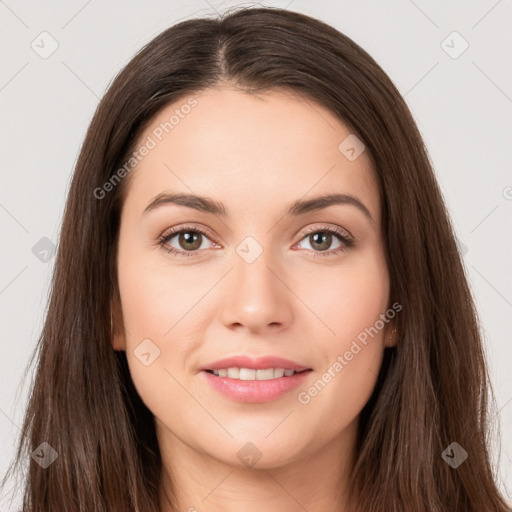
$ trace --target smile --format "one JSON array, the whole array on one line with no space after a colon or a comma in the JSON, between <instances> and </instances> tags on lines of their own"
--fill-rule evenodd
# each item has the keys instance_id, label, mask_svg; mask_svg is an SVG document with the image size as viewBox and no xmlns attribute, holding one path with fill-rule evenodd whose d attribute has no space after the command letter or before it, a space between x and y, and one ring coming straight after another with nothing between
<instances>
[{"instance_id":1,"label":"smile","mask_svg":"<svg viewBox=\"0 0 512 512\"><path fill-rule=\"evenodd\" d=\"M223 377L227 377L233 379L249 381L254 380L270 380L285 377L289 377L297 373L301 373L300 371L296 371L292 369L275 368L259 369L229 367L231 368L207 370L216 376Z\"/></svg>"},{"instance_id":2,"label":"smile","mask_svg":"<svg viewBox=\"0 0 512 512\"><path fill-rule=\"evenodd\" d=\"M312 369L297 371L290 369L286 372L292 375L285 375L285 369L279 368L260 369L262 370L232 367L227 369L211 370L204 370L199 373L206 381L212 389L231 400L248 403L261 403L273 401L284 396L302 384L308 377Z\"/></svg>"}]
</instances>

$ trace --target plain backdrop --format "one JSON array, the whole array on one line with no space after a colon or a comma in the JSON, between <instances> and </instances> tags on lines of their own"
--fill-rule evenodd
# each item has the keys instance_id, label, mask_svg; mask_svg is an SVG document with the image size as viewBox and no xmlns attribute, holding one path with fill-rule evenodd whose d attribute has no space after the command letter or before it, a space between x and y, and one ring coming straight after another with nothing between
<instances>
[{"instance_id":1,"label":"plain backdrop","mask_svg":"<svg viewBox=\"0 0 512 512\"><path fill-rule=\"evenodd\" d=\"M32 378L32 370L22 379L42 326L54 259L51 247L57 243L68 186L85 132L98 102L113 78L142 45L175 22L199 15L210 15L244 3L214 0L174 1L28 1L0 0L0 111L0 311L1 317L0 390L0 477L4 474L14 452ZM502 445L495 455L500 457L500 484L510 498L512 494L512 327L512 153L510 149L512 141L512 2L508 0L450 1L402 0L380 1L288 0L262 3L308 14L327 22L356 41L383 67L407 101L422 133L452 218L483 326L490 369L496 395L502 434ZM0 501L0 510L16 510L20 504Z\"/></svg>"}]
</instances>

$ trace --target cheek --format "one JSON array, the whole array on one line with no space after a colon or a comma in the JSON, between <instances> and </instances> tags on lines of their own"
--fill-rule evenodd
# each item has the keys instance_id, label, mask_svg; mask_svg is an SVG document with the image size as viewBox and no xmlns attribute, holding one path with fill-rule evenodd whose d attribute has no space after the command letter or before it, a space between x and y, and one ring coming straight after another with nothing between
<instances>
[{"instance_id":1,"label":"cheek","mask_svg":"<svg viewBox=\"0 0 512 512\"><path fill-rule=\"evenodd\" d=\"M118 279L123 317L126 333L126 354L131 376L138 393L145 404L153 413L168 411L172 403L172 407L178 407L183 403L190 403L190 397L180 383L185 384L183 377L187 363L187 355L195 349L195 330L200 330L205 318L204 306L205 302L200 299L215 283L218 278L210 272L208 276L194 270L193 265L178 267L168 264L164 249L154 248L154 254L148 255L148 250L127 243L121 238L118 262Z\"/></svg>"},{"instance_id":2,"label":"cheek","mask_svg":"<svg viewBox=\"0 0 512 512\"><path fill-rule=\"evenodd\" d=\"M389 295L389 280L387 268L383 256L380 252L367 250L358 254L355 253L337 268L325 268L319 267L308 272L306 278L298 278L297 295L301 296L319 322L311 322L317 325L317 335L312 339L321 340L326 352L332 357L334 350L339 351L350 345L350 341L360 335L364 336L365 329L369 328L387 311Z\"/></svg>"},{"instance_id":3,"label":"cheek","mask_svg":"<svg viewBox=\"0 0 512 512\"><path fill-rule=\"evenodd\" d=\"M173 332L178 331L182 325L182 319L189 321L188 314L194 314L198 301L211 284L198 272L193 270L193 266L185 266L178 268L170 264L166 260L165 251L158 247L153 248L154 253L148 254L148 248L144 251L135 247L125 247L118 259L119 287L122 300L123 317L125 321L125 326L133 341L142 337L152 337L164 341L171 338Z\"/></svg>"},{"instance_id":4,"label":"cheek","mask_svg":"<svg viewBox=\"0 0 512 512\"><path fill-rule=\"evenodd\" d=\"M302 291L308 298L308 305L320 321L313 321L318 333L309 330L309 336L316 341L316 350L322 357L322 364L318 367L317 378L312 387L301 389L304 394L298 400L304 405L311 404L313 408L329 408L331 417L337 419L339 424L346 424L360 411L369 398L374 388L382 360L384 345L384 332L386 312L388 306L389 284L387 268L378 253L368 253L363 257L354 258L337 272L309 274L317 286Z\"/></svg>"}]
</instances>

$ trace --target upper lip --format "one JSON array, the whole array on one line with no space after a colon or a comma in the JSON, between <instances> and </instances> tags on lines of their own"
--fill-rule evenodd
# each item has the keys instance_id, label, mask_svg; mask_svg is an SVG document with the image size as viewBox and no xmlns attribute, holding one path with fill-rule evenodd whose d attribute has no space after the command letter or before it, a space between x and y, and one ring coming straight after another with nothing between
<instances>
[{"instance_id":1,"label":"upper lip","mask_svg":"<svg viewBox=\"0 0 512 512\"><path fill-rule=\"evenodd\" d=\"M299 364L291 360L275 356L252 357L248 356L234 356L215 361L208 364L201 368L201 370L226 369L233 367L253 369L264 369L275 368L292 369L296 371L307 370L311 368Z\"/></svg>"}]
</instances>

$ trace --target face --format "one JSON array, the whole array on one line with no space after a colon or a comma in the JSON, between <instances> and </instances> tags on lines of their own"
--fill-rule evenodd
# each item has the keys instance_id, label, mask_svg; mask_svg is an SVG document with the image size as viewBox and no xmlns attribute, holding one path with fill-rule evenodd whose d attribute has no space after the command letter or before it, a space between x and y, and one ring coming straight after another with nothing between
<instances>
[{"instance_id":1,"label":"face","mask_svg":"<svg viewBox=\"0 0 512 512\"><path fill-rule=\"evenodd\" d=\"M241 454L260 456L259 467L273 467L302 458L355 431L358 415L373 391L385 346L392 344L388 276L382 235L379 192L369 156L349 138L350 130L325 107L289 93L273 91L257 96L226 87L201 91L168 106L154 118L139 141L141 160L128 177L130 181L122 211L118 255L121 332L114 339L114 348L125 351L132 378L139 395L156 418L159 439L162 443L183 443L196 452L238 467L245 463ZM210 198L171 201L162 194L181 194ZM339 194L340 202L313 202L326 194ZM291 377L270 368L296 369ZM247 358L218 364L221 359L241 356ZM272 361L269 357L283 358L289 361Z\"/></svg>"}]
</instances>

